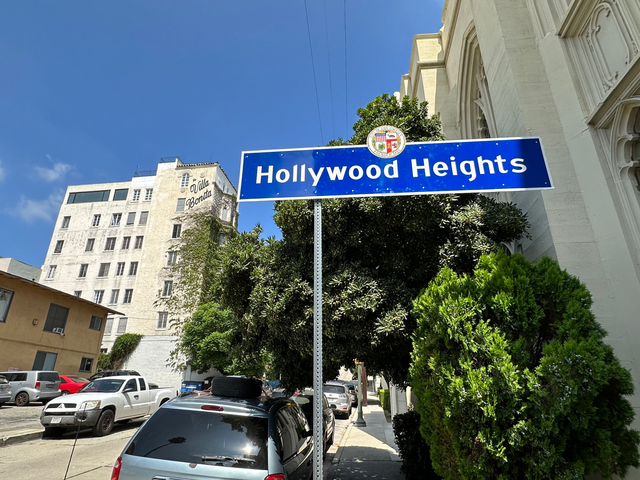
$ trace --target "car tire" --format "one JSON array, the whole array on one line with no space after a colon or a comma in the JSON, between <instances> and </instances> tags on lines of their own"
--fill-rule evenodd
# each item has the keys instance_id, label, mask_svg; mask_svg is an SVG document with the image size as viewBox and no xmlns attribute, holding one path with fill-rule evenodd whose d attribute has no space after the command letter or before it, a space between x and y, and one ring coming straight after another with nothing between
<instances>
[{"instance_id":1,"label":"car tire","mask_svg":"<svg viewBox=\"0 0 640 480\"><path fill-rule=\"evenodd\" d=\"M327 453L329 446L328 447L328 442L326 438L324 438L323 441L323 450L322 459L323 461L326 460Z\"/></svg>"},{"instance_id":2,"label":"car tire","mask_svg":"<svg viewBox=\"0 0 640 480\"><path fill-rule=\"evenodd\" d=\"M58 438L62 436L66 431L66 429L65 428L57 427L45 427L43 434L43 438Z\"/></svg>"},{"instance_id":3,"label":"car tire","mask_svg":"<svg viewBox=\"0 0 640 480\"><path fill-rule=\"evenodd\" d=\"M112 431L114 424L114 412L111 410L104 410L100 416L97 423L92 427L92 431L94 436L103 436L107 435Z\"/></svg>"},{"instance_id":4,"label":"car tire","mask_svg":"<svg viewBox=\"0 0 640 480\"><path fill-rule=\"evenodd\" d=\"M69 391L63 390L61 391L61 395L69 395L70 393Z\"/></svg>"},{"instance_id":5,"label":"car tire","mask_svg":"<svg viewBox=\"0 0 640 480\"><path fill-rule=\"evenodd\" d=\"M331 435L327 440L327 445L329 446L333 445L334 439L334 431L332 431Z\"/></svg>"},{"instance_id":6,"label":"car tire","mask_svg":"<svg viewBox=\"0 0 640 480\"><path fill-rule=\"evenodd\" d=\"M15 398L15 402L16 406L22 407L23 406L28 406L30 401L28 393L24 392L21 392L17 394Z\"/></svg>"}]
</instances>

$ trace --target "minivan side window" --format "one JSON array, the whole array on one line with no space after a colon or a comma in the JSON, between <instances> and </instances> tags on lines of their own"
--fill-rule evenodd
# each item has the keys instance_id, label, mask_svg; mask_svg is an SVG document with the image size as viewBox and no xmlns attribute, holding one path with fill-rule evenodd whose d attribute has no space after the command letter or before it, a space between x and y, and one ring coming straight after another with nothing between
<instances>
[{"instance_id":1,"label":"minivan side window","mask_svg":"<svg viewBox=\"0 0 640 480\"><path fill-rule=\"evenodd\" d=\"M18 373L8 374L10 375L6 378L11 382L26 381L27 379L27 373L25 372L23 373Z\"/></svg>"}]
</instances>

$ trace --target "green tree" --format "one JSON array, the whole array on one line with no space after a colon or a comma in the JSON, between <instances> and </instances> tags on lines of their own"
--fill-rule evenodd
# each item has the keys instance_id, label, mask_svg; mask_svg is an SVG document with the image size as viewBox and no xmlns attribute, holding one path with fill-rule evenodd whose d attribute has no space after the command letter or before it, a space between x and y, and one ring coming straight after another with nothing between
<instances>
[{"instance_id":1,"label":"green tree","mask_svg":"<svg viewBox=\"0 0 640 480\"><path fill-rule=\"evenodd\" d=\"M421 431L431 448L431 456L437 472L447 479L566 479L583 478L591 472L599 472L608 479L614 475L624 476L630 466L638 467L639 432L628 428L635 414L626 397L634 392L630 373L620 365L611 347L603 342L606 333L590 310L592 299L586 287L547 257L532 265L519 254L512 257L499 253L482 257L472 275L459 275L446 266L414 304L419 326L415 333L411 380L418 399L417 409L421 415Z\"/></svg>"},{"instance_id":2,"label":"green tree","mask_svg":"<svg viewBox=\"0 0 640 480\"><path fill-rule=\"evenodd\" d=\"M253 364L242 364L234 354L233 337L234 317L232 311L223 309L216 303L212 302L199 306L191 317L190 321L184 324L181 337L174 353L188 359L187 363L201 373L213 368L224 374L262 375L266 361L265 356L258 356Z\"/></svg>"},{"instance_id":3,"label":"green tree","mask_svg":"<svg viewBox=\"0 0 640 480\"><path fill-rule=\"evenodd\" d=\"M371 371L385 372L388 378L400 383L406 380L416 321L411 311L413 300L443 266L447 265L457 271L471 271L481 255L499 249L501 243L515 240L526 232L526 217L511 204L500 203L480 195L425 195L415 196L323 200L323 268L324 378L333 378L341 365L350 365L355 358L364 361ZM282 376L282 383L291 389L310 385L312 380L313 280L313 201L287 201L276 203L274 220L282 232L282 240L260 241L256 232L241 235L226 245L220 259L219 273L211 283L210 297L235 313L234 344L247 357L264 349L271 353L271 371ZM442 136L438 116L427 116L427 105L406 97L400 105L393 96L383 95L358 112L360 119L354 126L355 133L348 143L362 143L373 126L395 124L406 131L408 141L441 140Z\"/></svg>"}]
</instances>

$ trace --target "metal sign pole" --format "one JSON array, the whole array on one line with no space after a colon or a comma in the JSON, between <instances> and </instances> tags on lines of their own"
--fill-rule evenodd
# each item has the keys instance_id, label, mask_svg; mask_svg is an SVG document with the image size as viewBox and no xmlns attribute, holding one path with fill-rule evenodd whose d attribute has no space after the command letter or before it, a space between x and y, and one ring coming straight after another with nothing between
<instances>
[{"instance_id":1,"label":"metal sign pole","mask_svg":"<svg viewBox=\"0 0 640 480\"><path fill-rule=\"evenodd\" d=\"M324 445L323 445L322 396L322 281L322 219L321 200L314 200L314 344L314 355L313 386L314 390L313 401L313 429L314 451L313 461L314 473L314 480L323 480L323 467L322 462Z\"/></svg>"}]
</instances>

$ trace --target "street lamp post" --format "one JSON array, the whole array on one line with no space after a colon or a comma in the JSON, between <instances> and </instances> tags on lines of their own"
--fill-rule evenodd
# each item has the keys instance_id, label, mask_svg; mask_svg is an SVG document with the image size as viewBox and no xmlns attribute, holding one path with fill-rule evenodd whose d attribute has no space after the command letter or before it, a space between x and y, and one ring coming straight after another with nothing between
<instances>
[{"instance_id":1,"label":"street lamp post","mask_svg":"<svg viewBox=\"0 0 640 480\"><path fill-rule=\"evenodd\" d=\"M363 363L356 361L356 363L358 370L358 417L354 425L360 427L365 427L367 426L366 422L363 417L362 407L363 401L363 394L362 367Z\"/></svg>"}]
</instances>

